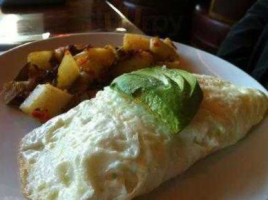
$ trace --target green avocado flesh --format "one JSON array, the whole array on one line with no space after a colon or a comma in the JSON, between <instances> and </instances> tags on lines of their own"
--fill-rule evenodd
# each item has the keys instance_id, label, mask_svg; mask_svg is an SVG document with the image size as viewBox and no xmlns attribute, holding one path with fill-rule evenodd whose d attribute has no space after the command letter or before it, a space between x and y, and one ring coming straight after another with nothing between
<instances>
[{"instance_id":1,"label":"green avocado flesh","mask_svg":"<svg viewBox=\"0 0 268 200\"><path fill-rule=\"evenodd\" d=\"M158 67L148 68L121 75L113 81L110 87L118 92L123 93L130 98L144 106L157 118L168 126L173 134L177 134L188 125L198 110L203 97L202 91L196 79L192 74L182 70L174 69L169 69Z\"/></svg>"}]
</instances>

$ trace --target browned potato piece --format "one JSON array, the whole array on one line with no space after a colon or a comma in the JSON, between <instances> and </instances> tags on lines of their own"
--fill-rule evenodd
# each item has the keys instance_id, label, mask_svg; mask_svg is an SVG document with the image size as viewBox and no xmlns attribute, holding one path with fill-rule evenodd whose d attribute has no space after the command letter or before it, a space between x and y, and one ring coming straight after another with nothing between
<instances>
[{"instance_id":1,"label":"browned potato piece","mask_svg":"<svg viewBox=\"0 0 268 200\"><path fill-rule=\"evenodd\" d=\"M54 55L55 59L59 62L61 62L64 55L65 49L64 47L60 47L54 50Z\"/></svg>"},{"instance_id":2,"label":"browned potato piece","mask_svg":"<svg viewBox=\"0 0 268 200\"><path fill-rule=\"evenodd\" d=\"M106 67L105 66L98 63L92 60L88 60L85 62L81 65L80 64L80 69L88 74L89 74L89 75L92 81L93 80L99 78L100 75Z\"/></svg>"},{"instance_id":3,"label":"browned potato piece","mask_svg":"<svg viewBox=\"0 0 268 200\"><path fill-rule=\"evenodd\" d=\"M116 59L117 58L118 58L117 52L116 48L112 45L107 45L103 48L110 50L112 53L113 51L113 53Z\"/></svg>"},{"instance_id":4,"label":"browned potato piece","mask_svg":"<svg viewBox=\"0 0 268 200\"><path fill-rule=\"evenodd\" d=\"M28 62L37 66L38 68L43 69L50 69L51 67L50 60L53 55L53 51L35 51L37 52L32 52L28 54L27 61Z\"/></svg>"},{"instance_id":5,"label":"browned potato piece","mask_svg":"<svg viewBox=\"0 0 268 200\"><path fill-rule=\"evenodd\" d=\"M21 105L20 108L22 111L30 115L32 115L35 110L37 109L41 111L46 111L50 118L58 114L60 114L62 107L63 109L70 100L71 100L72 96L66 92L55 87L49 84L41 84L43 85L38 85L26 99Z\"/></svg>"},{"instance_id":6,"label":"browned potato piece","mask_svg":"<svg viewBox=\"0 0 268 200\"><path fill-rule=\"evenodd\" d=\"M139 51L137 52L128 58L125 59L118 62L116 66L115 65L113 69L111 69L114 76L118 76L124 73L130 72L136 70L148 67L153 64L154 60L152 54L146 51Z\"/></svg>"},{"instance_id":7,"label":"browned potato piece","mask_svg":"<svg viewBox=\"0 0 268 200\"><path fill-rule=\"evenodd\" d=\"M176 49L176 46L175 46L170 38L165 38L163 41L163 42L171 47L174 47L172 48Z\"/></svg>"},{"instance_id":8,"label":"browned potato piece","mask_svg":"<svg viewBox=\"0 0 268 200\"><path fill-rule=\"evenodd\" d=\"M58 69L57 87L62 88L60 89L65 89L69 88L74 81L78 78L80 71L78 66L76 62L72 56L68 51L64 56L60 65Z\"/></svg>"},{"instance_id":9,"label":"browned potato piece","mask_svg":"<svg viewBox=\"0 0 268 200\"><path fill-rule=\"evenodd\" d=\"M114 47L110 45L108 45L103 48L90 48L74 56L74 58L79 67L82 71L87 72L92 80L100 77L100 75L104 70L108 68L114 63L117 58L116 51Z\"/></svg>"},{"instance_id":10,"label":"browned potato piece","mask_svg":"<svg viewBox=\"0 0 268 200\"><path fill-rule=\"evenodd\" d=\"M85 63L88 59L88 57L87 50L86 50L84 51L83 51L73 56L73 57L78 65L79 66L80 66Z\"/></svg>"},{"instance_id":11,"label":"browned potato piece","mask_svg":"<svg viewBox=\"0 0 268 200\"><path fill-rule=\"evenodd\" d=\"M88 58L88 59L93 61L97 63L106 67L108 67L112 65L116 58L115 52L113 50L111 46L108 46L104 48L90 48L87 50Z\"/></svg>"},{"instance_id":12,"label":"browned potato piece","mask_svg":"<svg viewBox=\"0 0 268 200\"><path fill-rule=\"evenodd\" d=\"M149 50L150 42L149 38L140 35L134 34L125 34L123 40L123 48L125 51L138 50Z\"/></svg>"},{"instance_id":13,"label":"browned potato piece","mask_svg":"<svg viewBox=\"0 0 268 200\"><path fill-rule=\"evenodd\" d=\"M157 37L155 37L150 39L150 51L151 51L155 54L158 59L162 61L165 60L169 60L171 61L180 59L179 58L179 56L174 48L169 45L165 43Z\"/></svg>"}]
</instances>

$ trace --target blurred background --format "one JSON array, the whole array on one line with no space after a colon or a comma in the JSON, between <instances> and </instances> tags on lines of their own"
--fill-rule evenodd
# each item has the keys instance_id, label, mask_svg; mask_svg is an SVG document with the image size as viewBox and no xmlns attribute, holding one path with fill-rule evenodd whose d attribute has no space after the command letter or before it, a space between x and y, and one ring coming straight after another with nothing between
<instances>
[{"instance_id":1,"label":"blurred background","mask_svg":"<svg viewBox=\"0 0 268 200\"><path fill-rule=\"evenodd\" d=\"M109 1L101 0L0 0L0 51L2 51L22 43L35 40L44 39L54 36L59 36L64 34L99 31L142 33L153 36L168 37L176 41L194 46L212 53L216 53L221 43L228 33L231 26L241 18L256 0L232 0L232 2L225 0L107 0Z\"/></svg>"},{"instance_id":2,"label":"blurred background","mask_svg":"<svg viewBox=\"0 0 268 200\"><path fill-rule=\"evenodd\" d=\"M163 37L169 37L174 40L194 46L212 53L216 53L221 43L229 31L231 26L241 18L245 14L247 10L256 0L232 0L231 2L226 0L110 0L124 15L146 34L151 35L159 35Z\"/></svg>"}]
</instances>

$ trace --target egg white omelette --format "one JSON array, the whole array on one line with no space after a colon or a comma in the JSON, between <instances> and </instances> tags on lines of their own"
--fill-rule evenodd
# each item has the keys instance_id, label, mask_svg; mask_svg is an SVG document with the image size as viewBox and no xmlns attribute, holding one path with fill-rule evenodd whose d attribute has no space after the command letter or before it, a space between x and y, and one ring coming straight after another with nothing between
<instances>
[{"instance_id":1,"label":"egg white omelette","mask_svg":"<svg viewBox=\"0 0 268 200\"><path fill-rule=\"evenodd\" d=\"M99 92L95 98L83 102L66 113L52 119L28 134L22 139L19 153L20 171L22 183L22 190L26 198L34 200L130 200L137 196L151 191L165 181L180 174L190 167L195 162L211 153L235 143L246 135L253 126L257 124L264 118L268 105L267 97L260 91L253 89L238 87L232 84L214 77L203 75L192 75L197 80L203 95L193 95L189 100L181 101L186 96L182 84L178 81L181 91L177 100L178 104L178 111L187 113L181 116L179 112L173 116L173 107L169 107L167 102L161 102L165 95L164 101L168 101L170 94L158 95L160 99L157 103L151 101L149 96L150 90L146 90L146 97L142 103L134 98L141 98L145 93L139 92L144 90L136 90L131 98L110 86ZM150 77L160 79L169 91L172 87L163 79L161 70ZM187 108L186 102L191 101L196 109ZM172 115L168 120L164 119L162 114ZM177 81L174 76L170 77L172 84ZM165 111L157 110L162 106L166 107ZM146 83L154 84L149 77ZM195 113L191 117L187 112Z\"/></svg>"}]
</instances>

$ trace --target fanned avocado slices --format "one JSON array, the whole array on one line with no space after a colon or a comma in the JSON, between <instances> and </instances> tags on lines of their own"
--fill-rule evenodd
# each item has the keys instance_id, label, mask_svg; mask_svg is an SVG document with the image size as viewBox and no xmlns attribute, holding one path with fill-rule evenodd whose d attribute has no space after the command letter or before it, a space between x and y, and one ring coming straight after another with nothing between
<instances>
[{"instance_id":1,"label":"fanned avocado slices","mask_svg":"<svg viewBox=\"0 0 268 200\"><path fill-rule=\"evenodd\" d=\"M191 74L183 70L160 68L162 67L155 67L153 68L148 68L132 72L133 73L124 74L115 79L110 86L112 88L119 92L123 93L134 100L147 108L157 118L168 126L173 134L179 133L184 127L188 125L196 113L202 100L203 95L199 85L195 77Z\"/></svg>"}]
</instances>

